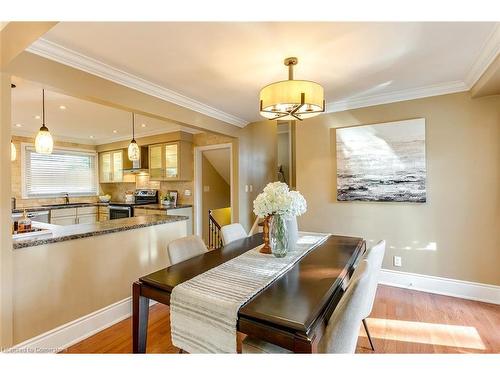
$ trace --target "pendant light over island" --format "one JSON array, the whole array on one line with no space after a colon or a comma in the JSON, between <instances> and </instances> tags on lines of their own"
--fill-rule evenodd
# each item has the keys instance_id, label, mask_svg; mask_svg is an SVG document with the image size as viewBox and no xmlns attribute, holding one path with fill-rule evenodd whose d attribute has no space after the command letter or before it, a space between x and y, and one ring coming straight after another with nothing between
<instances>
[{"instance_id":1,"label":"pendant light over island","mask_svg":"<svg viewBox=\"0 0 500 375\"><path fill-rule=\"evenodd\" d=\"M42 89L42 126L39 131L35 139L35 149L37 153L44 154L51 154L53 150L53 139L48 129L45 124L45 98L44 89Z\"/></svg>"}]
</instances>

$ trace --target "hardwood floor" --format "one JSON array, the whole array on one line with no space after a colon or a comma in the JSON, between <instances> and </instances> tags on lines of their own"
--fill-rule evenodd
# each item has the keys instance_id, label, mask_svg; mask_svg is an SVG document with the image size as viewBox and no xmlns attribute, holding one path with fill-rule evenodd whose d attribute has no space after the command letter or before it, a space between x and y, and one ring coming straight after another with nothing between
<instances>
[{"instance_id":1,"label":"hardwood floor","mask_svg":"<svg viewBox=\"0 0 500 375\"><path fill-rule=\"evenodd\" d=\"M385 286L379 286L372 314L367 320L368 325L377 353L500 353L500 306L496 305ZM131 353L131 319L129 318L67 349L62 353ZM147 353L177 353L178 349L172 345L170 337L169 310L165 305L157 304L150 309ZM365 333L361 325L357 353L372 353Z\"/></svg>"}]
</instances>

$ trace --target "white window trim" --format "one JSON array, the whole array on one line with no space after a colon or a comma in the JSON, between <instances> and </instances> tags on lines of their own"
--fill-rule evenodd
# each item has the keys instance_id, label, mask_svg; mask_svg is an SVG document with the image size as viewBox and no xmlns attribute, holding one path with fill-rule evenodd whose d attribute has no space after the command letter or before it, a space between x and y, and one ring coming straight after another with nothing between
<instances>
[{"instance_id":1,"label":"white window trim","mask_svg":"<svg viewBox=\"0 0 500 375\"><path fill-rule=\"evenodd\" d=\"M25 168L26 148L29 147L35 148L35 143L31 143L21 142L21 155L20 159L21 169L21 191L22 199L41 199L60 198L64 195L57 194L51 195L47 195L36 197L32 197L27 194L26 179L26 166ZM54 150L70 151L87 155L94 155L96 158L96 163L95 174L96 182L97 194L93 195L85 194L70 194L70 196L77 197L99 196L99 160L97 151L90 150L82 148L78 148L58 146L54 146Z\"/></svg>"}]
</instances>

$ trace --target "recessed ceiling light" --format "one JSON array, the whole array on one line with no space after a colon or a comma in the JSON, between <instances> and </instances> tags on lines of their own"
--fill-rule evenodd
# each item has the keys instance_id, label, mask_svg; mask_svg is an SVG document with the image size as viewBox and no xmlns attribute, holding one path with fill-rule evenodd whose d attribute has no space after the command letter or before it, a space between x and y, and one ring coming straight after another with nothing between
<instances>
[{"instance_id":1,"label":"recessed ceiling light","mask_svg":"<svg viewBox=\"0 0 500 375\"><path fill-rule=\"evenodd\" d=\"M22 127L22 124L18 123L14 125L19 128Z\"/></svg>"},{"instance_id":2,"label":"recessed ceiling light","mask_svg":"<svg viewBox=\"0 0 500 375\"><path fill-rule=\"evenodd\" d=\"M142 123L141 126L142 128L146 128L144 127L148 126L144 123Z\"/></svg>"},{"instance_id":3,"label":"recessed ceiling light","mask_svg":"<svg viewBox=\"0 0 500 375\"><path fill-rule=\"evenodd\" d=\"M34 117L35 119L39 119L42 117L39 115L35 115Z\"/></svg>"},{"instance_id":4,"label":"recessed ceiling light","mask_svg":"<svg viewBox=\"0 0 500 375\"><path fill-rule=\"evenodd\" d=\"M94 139L94 136L92 135L90 135L89 138Z\"/></svg>"},{"instance_id":5,"label":"recessed ceiling light","mask_svg":"<svg viewBox=\"0 0 500 375\"><path fill-rule=\"evenodd\" d=\"M115 135L118 131L117 130L113 130L113 132Z\"/></svg>"},{"instance_id":6,"label":"recessed ceiling light","mask_svg":"<svg viewBox=\"0 0 500 375\"><path fill-rule=\"evenodd\" d=\"M66 106L62 105L61 106L60 104L59 109L64 110L66 109Z\"/></svg>"}]
</instances>

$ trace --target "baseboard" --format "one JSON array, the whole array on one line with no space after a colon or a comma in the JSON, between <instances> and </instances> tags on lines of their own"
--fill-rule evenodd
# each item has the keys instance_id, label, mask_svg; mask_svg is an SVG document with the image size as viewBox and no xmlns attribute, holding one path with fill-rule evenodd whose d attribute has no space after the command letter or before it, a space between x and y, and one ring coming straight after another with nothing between
<instances>
[{"instance_id":1,"label":"baseboard","mask_svg":"<svg viewBox=\"0 0 500 375\"><path fill-rule=\"evenodd\" d=\"M432 293L496 304L500 304L500 286L472 282L445 278L418 274L382 269L381 271L379 283L386 285Z\"/></svg>"},{"instance_id":2,"label":"baseboard","mask_svg":"<svg viewBox=\"0 0 500 375\"><path fill-rule=\"evenodd\" d=\"M123 320L131 316L132 312L132 298L129 297L63 325L18 344L6 351L13 352L40 353L52 353L60 351L71 346ZM150 306L157 302L151 300Z\"/></svg>"}]
</instances>

